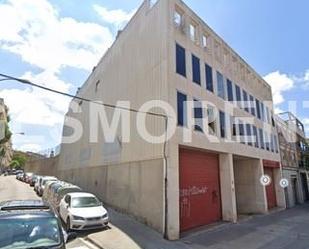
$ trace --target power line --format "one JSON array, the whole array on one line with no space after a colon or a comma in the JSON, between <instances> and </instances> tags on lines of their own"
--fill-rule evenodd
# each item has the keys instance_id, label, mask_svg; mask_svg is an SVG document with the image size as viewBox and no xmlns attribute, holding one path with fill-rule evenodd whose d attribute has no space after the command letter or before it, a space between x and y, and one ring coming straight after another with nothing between
<instances>
[{"instance_id":1,"label":"power line","mask_svg":"<svg viewBox=\"0 0 309 249\"><path fill-rule=\"evenodd\" d=\"M23 84L29 85L35 87L58 94L75 99L97 104L100 105L111 108L124 110L137 113L142 113L165 118L169 118L168 117L167 115L151 112L143 112L135 109L124 107L114 105L110 104L102 103L85 98L77 96L46 87L41 85L36 84L26 79L17 78L15 77L0 73L0 76L6 78L4 79L0 79L0 81L11 80L19 82Z\"/></svg>"},{"instance_id":2,"label":"power line","mask_svg":"<svg viewBox=\"0 0 309 249\"><path fill-rule=\"evenodd\" d=\"M167 138L168 120L169 116L152 112L142 112L138 110L129 108L116 106L114 105L101 103L85 98L84 98L59 91L46 87L39 85L36 84L30 81L25 79L21 79L7 75L3 74L0 74L0 76L4 77L6 79L0 79L0 81L9 80L14 80L23 84L29 85L35 87L48 91L68 97L97 104L116 109L120 109L132 112L138 113L142 113L163 118L164 118L165 124L165 139L163 147L164 169L164 190L165 188L164 195L165 202L164 209L165 214L164 229L164 236L167 237L168 209L168 195L167 191L168 185L168 172L167 145Z\"/></svg>"}]
</instances>

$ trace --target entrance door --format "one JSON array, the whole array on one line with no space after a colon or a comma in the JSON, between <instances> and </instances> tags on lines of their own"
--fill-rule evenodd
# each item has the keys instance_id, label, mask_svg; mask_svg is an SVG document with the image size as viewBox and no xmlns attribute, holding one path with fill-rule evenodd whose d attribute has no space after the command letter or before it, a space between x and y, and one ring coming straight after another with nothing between
<instances>
[{"instance_id":1,"label":"entrance door","mask_svg":"<svg viewBox=\"0 0 309 249\"><path fill-rule=\"evenodd\" d=\"M271 179L271 183L267 186L266 187L267 200L268 204L268 209L271 209L276 207L277 205L276 197L275 184L274 172L273 168L264 167L264 174L269 176Z\"/></svg>"},{"instance_id":2,"label":"entrance door","mask_svg":"<svg viewBox=\"0 0 309 249\"><path fill-rule=\"evenodd\" d=\"M201 152L192 150L180 149L179 155L180 189L180 230L185 231L197 227L213 223L221 220L221 201L220 192L219 169L219 162L218 155Z\"/></svg>"},{"instance_id":3,"label":"entrance door","mask_svg":"<svg viewBox=\"0 0 309 249\"><path fill-rule=\"evenodd\" d=\"M304 200L307 201L309 200L309 193L308 186L307 177L305 173L301 173L301 177L303 189L304 196Z\"/></svg>"},{"instance_id":4,"label":"entrance door","mask_svg":"<svg viewBox=\"0 0 309 249\"><path fill-rule=\"evenodd\" d=\"M299 204L298 200L297 189L298 189L297 186L297 179L296 177L292 177L291 179L292 185L293 194L294 202L295 205Z\"/></svg>"}]
</instances>

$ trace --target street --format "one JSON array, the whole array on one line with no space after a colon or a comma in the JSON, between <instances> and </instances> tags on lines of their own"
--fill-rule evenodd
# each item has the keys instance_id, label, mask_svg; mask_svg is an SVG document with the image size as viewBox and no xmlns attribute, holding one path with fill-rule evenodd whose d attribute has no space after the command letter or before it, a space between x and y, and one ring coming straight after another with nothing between
<instances>
[{"instance_id":1,"label":"street","mask_svg":"<svg viewBox=\"0 0 309 249\"><path fill-rule=\"evenodd\" d=\"M111 219L110 229L85 233L78 233L78 238L68 244L66 248L85 249L97 249L96 245L106 249L139 249L143 248L148 249L229 249L305 249L309 249L309 205L307 204L283 211L275 212L269 215L260 215L247 218L237 224L224 223L207 229L200 229L194 232L187 234L181 239L177 241L168 241L163 239L161 234L127 216L110 209L109 212ZM38 199L30 186L16 180L14 176L10 176L6 177L0 176L0 201L18 199Z\"/></svg>"},{"instance_id":2,"label":"street","mask_svg":"<svg viewBox=\"0 0 309 249\"><path fill-rule=\"evenodd\" d=\"M35 199L39 199L39 198L35 193L32 188L28 185L16 180L15 176L11 176L3 177L5 176L0 176L0 202L8 200L20 200ZM97 247L91 244L87 241L80 237L70 242L67 246L68 249L97 249Z\"/></svg>"}]
</instances>

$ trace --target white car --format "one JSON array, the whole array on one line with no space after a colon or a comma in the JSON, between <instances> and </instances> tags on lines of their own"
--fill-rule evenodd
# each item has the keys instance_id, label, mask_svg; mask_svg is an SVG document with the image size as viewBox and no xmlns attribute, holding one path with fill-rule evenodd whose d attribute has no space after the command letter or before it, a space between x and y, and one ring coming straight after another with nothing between
<instances>
[{"instance_id":1,"label":"white car","mask_svg":"<svg viewBox=\"0 0 309 249\"><path fill-rule=\"evenodd\" d=\"M67 231L74 230L84 230L102 228L107 226L109 221L107 210L103 206L101 202L94 195L89 193L80 192L78 193L70 193L64 196L60 203L59 209L59 213L61 218L66 225Z\"/></svg>"},{"instance_id":2,"label":"white car","mask_svg":"<svg viewBox=\"0 0 309 249\"><path fill-rule=\"evenodd\" d=\"M58 181L59 180L55 177L46 176L48 177L43 177L41 181L40 182L38 189L38 195L41 196L43 195L45 187L48 182L54 181Z\"/></svg>"}]
</instances>

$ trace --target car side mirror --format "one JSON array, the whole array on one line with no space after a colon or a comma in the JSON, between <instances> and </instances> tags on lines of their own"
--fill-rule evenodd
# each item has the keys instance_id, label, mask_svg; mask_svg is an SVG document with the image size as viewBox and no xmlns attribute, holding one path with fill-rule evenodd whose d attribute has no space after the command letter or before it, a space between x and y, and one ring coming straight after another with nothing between
<instances>
[{"instance_id":1,"label":"car side mirror","mask_svg":"<svg viewBox=\"0 0 309 249\"><path fill-rule=\"evenodd\" d=\"M67 234L66 239L66 243L67 243L77 238L77 233L75 232L71 232Z\"/></svg>"}]
</instances>

